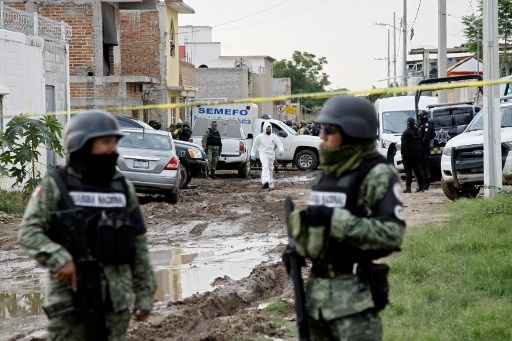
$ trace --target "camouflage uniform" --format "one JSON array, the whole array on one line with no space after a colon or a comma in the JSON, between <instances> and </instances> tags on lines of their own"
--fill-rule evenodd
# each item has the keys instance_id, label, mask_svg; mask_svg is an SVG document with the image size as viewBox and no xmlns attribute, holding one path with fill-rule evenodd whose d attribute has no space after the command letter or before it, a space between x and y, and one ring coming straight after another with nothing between
<instances>
[{"instance_id":1,"label":"camouflage uniform","mask_svg":"<svg viewBox=\"0 0 512 341\"><path fill-rule=\"evenodd\" d=\"M49 272L48 286L46 297L46 307L58 303L71 303L73 299L73 291L69 284L57 280L52 276L55 272L72 259L70 252L49 238L48 233L53 213L57 212L57 207L61 194L55 180L48 175L35 190L27 206L19 235L19 242L23 250L41 265L48 268ZM147 242L144 234L139 234L135 240L135 257L133 265L103 265L101 275L101 286L103 294L102 301L109 299L111 303L111 312L106 312L106 324L109 331L109 341L125 340L132 309L145 311L149 312L152 308L156 284L153 272L150 263ZM75 314L71 313L64 316L56 317L50 320L48 326L49 340L86 340L84 325ZM142 216L133 186L128 183L128 191L126 209L131 213ZM67 172L72 176L81 177L71 169L67 167ZM118 173L113 177L117 179L122 176Z\"/></svg>"},{"instance_id":2,"label":"camouflage uniform","mask_svg":"<svg viewBox=\"0 0 512 341\"><path fill-rule=\"evenodd\" d=\"M379 163L367 173L357 194L357 205L370 214L358 216L346 208L334 208L330 228L305 224L301 210L294 211L290 217L290 222L297 249L300 254L312 260L313 267L306 291L306 302L312 336L312 340L382 340L382 324L374 303L368 283L351 269L343 274L335 270L335 263L351 256L348 250L354 249L364 253L388 254L400 247L405 229L402 213L402 207L399 199L400 187L396 173L389 164ZM337 174L340 179L354 171L360 164L361 158ZM361 154L363 159L372 153ZM318 273L315 268L325 269ZM378 256L369 258L381 258Z\"/></svg>"},{"instance_id":3,"label":"camouflage uniform","mask_svg":"<svg viewBox=\"0 0 512 341\"><path fill-rule=\"evenodd\" d=\"M295 251L312 261L311 274L306 293L306 305L313 340L377 341L382 339L382 325L378 314L388 303L388 265L376 264L374 260L387 256L400 248L405 230L402 204L400 200L401 186L394 170L376 150L378 123L375 108L371 102L360 97L341 96L331 98L324 104L317 120L322 126L321 138L325 141L320 150L320 168L324 171L313 186L310 205L306 209L293 212L289 218L290 233L295 240Z\"/></svg>"}]
</instances>

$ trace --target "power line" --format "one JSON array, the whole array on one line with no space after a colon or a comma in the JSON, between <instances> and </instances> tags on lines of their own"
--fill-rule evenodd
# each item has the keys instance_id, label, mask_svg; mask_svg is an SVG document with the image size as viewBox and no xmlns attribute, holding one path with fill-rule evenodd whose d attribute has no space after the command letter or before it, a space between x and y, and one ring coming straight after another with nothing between
<instances>
[{"instance_id":1,"label":"power line","mask_svg":"<svg viewBox=\"0 0 512 341\"><path fill-rule=\"evenodd\" d=\"M276 4L258 11L254 12L238 18L234 19L212 26L211 28L214 29L224 26L230 25L244 20L249 18L263 14L274 10L277 8L282 6L291 1L292 0L285 0ZM186 34L192 34L200 31L204 29L201 28L196 28L198 29L193 29L190 31L177 33L177 35Z\"/></svg>"},{"instance_id":2,"label":"power line","mask_svg":"<svg viewBox=\"0 0 512 341\"><path fill-rule=\"evenodd\" d=\"M416 24L416 22L418 18L422 5L422 0L420 0L418 6L415 17L411 25L411 29L413 29L415 24Z\"/></svg>"},{"instance_id":3,"label":"power line","mask_svg":"<svg viewBox=\"0 0 512 341\"><path fill-rule=\"evenodd\" d=\"M260 10L239 18L235 19L213 26L213 28L217 28L223 26L232 24L246 19L255 16L265 13L269 12L277 8L282 6L287 3L291 1L292 0L285 0L278 3L276 4L267 8Z\"/></svg>"}]
</instances>

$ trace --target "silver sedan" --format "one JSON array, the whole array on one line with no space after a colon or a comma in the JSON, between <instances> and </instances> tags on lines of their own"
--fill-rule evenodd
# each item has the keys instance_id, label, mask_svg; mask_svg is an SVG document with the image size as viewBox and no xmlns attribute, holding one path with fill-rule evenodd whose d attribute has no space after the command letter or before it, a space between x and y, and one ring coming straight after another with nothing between
<instances>
[{"instance_id":1,"label":"silver sedan","mask_svg":"<svg viewBox=\"0 0 512 341\"><path fill-rule=\"evenodd\" d=\"M141 193L156 194L164 194L172 204L178 201L180 178L180 160L176 153L174 142L170 133L163 131L136 129L123 129L124 136L121 140L119 146L119 155L118 166L123 175L135 186L137 192Z\"/></svg>"}]
</instances>

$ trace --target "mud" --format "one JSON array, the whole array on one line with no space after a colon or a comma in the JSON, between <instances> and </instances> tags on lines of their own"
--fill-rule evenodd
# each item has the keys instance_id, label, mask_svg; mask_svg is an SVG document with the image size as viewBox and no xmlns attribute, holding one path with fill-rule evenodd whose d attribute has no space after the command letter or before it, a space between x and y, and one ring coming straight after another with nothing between
<instances>
[{"instance_id":1,"label":"mud","mask_svg":"<svg viewBox=\"0 0 512 341\"><path fill-rule=\"evenodd\" d=\"M275 315L260 308L262 303L287 302L291 299L291 292L285 272L277 263L286 242L286 235L283 203L285 196L290 195L300 207L306 205L312 173L282 172L277 175L276 190L262 190L258 179L241 180L228 173L214 180L194 179L192 188L183 191L178 205L171 205L158 198L142 197L141 202L147 225L152 261L158 282L155 312L148 322L132 325L131 340L250 340L263 336L275 339L291 340L294 328L293 315L291 311L277 319ZM0 272L0 341L15 336L29 340L44 338L43 330L46 320L41 310L46 280L45 272L21 253L15 242L20 217L1 215L2 220L0 231L0 266L4 271ZM438 186L426 193L404 195L405 212L409 227L416 228L424 224L442 222L446 217L443 208L447 202Z\"/></svg>"},{"instance_id":2,"label":"mud","mask_svg":"<svg viewBox=\"0 0 512 341\"><path fill-rule=\"evenodd\" d=\"M130 340L221 340L231 340L245 336L251 337L258 334L265 334L265 330L256 331L251 323L235 317L235 314L246 308L250 307L261 300L272 297L281 295L288 284L287 275L284 268L278 264L264 266L259 266L253 270L249 277L239 281L224 279L215 290L199 295L195 295L176 304L169 305L165 311L158 312L145 323L134 326L130 333ZM269 326L269 330L273 329Z\"/></svg>"}]
</instances>

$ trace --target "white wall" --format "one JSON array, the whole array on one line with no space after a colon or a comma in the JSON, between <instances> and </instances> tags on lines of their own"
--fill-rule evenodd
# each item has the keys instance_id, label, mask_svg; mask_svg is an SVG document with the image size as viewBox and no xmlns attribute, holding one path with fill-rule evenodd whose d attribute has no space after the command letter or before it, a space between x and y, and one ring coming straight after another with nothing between
<instances>
[{"instance_id":1,"label":"white wall","mask_svg":"<svg viewBox=\"0 0 512 341\"><path fill-rule=\"evenodd\" d=\"M207 43L186 43L186 52L189 58L191 63L198 67L201 65L206 65L209 67L221 67L219 63L221 51L221 43L216 43L209 42Z\"/></svg>"},{"instance_id":2,"label":"white wall","mask_svg":"<svg viewBox=\"0 0 512 341\"><path fill-rule=\"evenodd\" d=\"M8 31L4 30L0 30L0 83L8 89L9 93L3 97L4 126L8 123L11 116L23 113L28 113L38 115L45 113L45 88L43 54L43 42L40 38L28 37L21 33ZM0 177L0 189L5 190L15 190L20 188L13 188L14 179L6 177ZM42 148L40 160L40 169L44 174L46 159L46 150Z\"/></svg>"},{"instance_id":3,"label":"white wall","mask_svg":"<svg viewBox=\"0 0 512 341\"><path fill-rule=\"evenodd\" d=\"M0 83L8 88L9 94L4 97L4 117L6 117L4 124L8 122L10 116L22 113L43 114L45 110L45 88L43 54L43 41L39 38L28 37L21 33L13 32L0 29Z\"/></svg>"},{"instance_id":4,"label":"white wall","mask_svg":"<svg viewBox=\"0 0 512 341\"><path fill-rule=\"evenodd\" d=\"M200 43L208 42L213 42L212 33L212 27L206 26L179 26L179 41L180 45L190 42L202 42Z\"/></svg>"}]
</instances>

